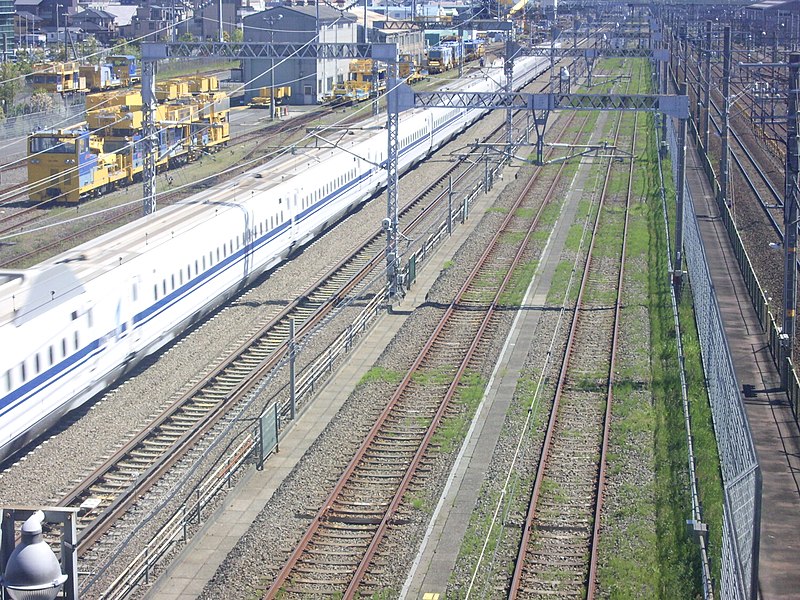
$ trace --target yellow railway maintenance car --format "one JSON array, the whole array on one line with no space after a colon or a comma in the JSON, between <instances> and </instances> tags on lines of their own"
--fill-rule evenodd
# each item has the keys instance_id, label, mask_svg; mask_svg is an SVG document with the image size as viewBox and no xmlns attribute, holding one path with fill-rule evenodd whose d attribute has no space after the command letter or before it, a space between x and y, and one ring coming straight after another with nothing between
<instances>
[{"instance_id":1,"label":"yellow railway maintenance car","mask_svg":"<svg viewBox=\"0 0 800 600\"><path fill-rule=\"evenodd\" d=\"M65 62L43 63L34 65L31 73L27 76L27 80L35 90L64 94L83 93L128 87L141 80L137 57L130 55L112 55L106 61L95 64L80 64L76 62Z\"/></svg>"},{"instance_id":2,"label":"yellow railway maintenance car","mask_svg":"<svg viewBox=\"0 0 800 600\"><path fill-rule=\"evenodd\" d=\"M69 94L74 93L84 93L88 91L85 78L81 76L80 67L77 63L71 62L48 64L37 64L32 67L32 72L27 76L27 80L35 90L53 93Z\"/></svg>"},{"instance_id":3,"label":"yellow railway maintenance car","mask_svg":"<svg viewBox=\"0 0 800 600\"><path fill-rule=\"evenodd\" d=\"M28 137L28 180L31 199L38 202L50 200L61 203L78 203L81 199L101 194L140 179L144 164L142 134L143 117L141 94L130 92L104 95L102 99L93 100L94 109L89 109L86 123L67 129L36 132ZM157 168L166 169L196 159L204 152L215 152L230 140L229 99L222 92L207 92L169 100L157 106L156 123L158 134Z\"/></svg>"},{"instance_id":4,"label":"yellow railway maintenance car","mask_svg":"<svg viewBox=\"0 0 800 600\"><path fill-rule=\"evenodd\" d=\"M342 83L337 84L332 91L333 96L331 100L335 103L366 100L377 95L383 94L386 90L386 67L380 62L376 68L374 68L372 59L355 59L350 62L348 80Z\"/></svg>"},{"instance_id":5,"label":"yellow railway maintenance car","mask_svg":"<svg viewBox=\"0 0 800 600\"><path fill-rule=\"evenodd\" d=\"M291 86L276 86L272 94L270 92L270 87L265 87L259 88L258 96L253 97L248 104L249 107L254 108L260 108L269 109L271 100L274 96L276 106L284 102L291 97Z\"/></svg>"}]
</instances>

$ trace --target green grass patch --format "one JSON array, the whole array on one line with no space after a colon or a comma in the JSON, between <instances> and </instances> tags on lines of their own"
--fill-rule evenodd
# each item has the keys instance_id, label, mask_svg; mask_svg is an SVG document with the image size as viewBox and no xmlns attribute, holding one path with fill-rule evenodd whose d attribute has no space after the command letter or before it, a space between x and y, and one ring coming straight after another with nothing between
<instances>
[{"instance_id":1,"label":"green grass patch","mask_svg":"<svg viewBox=\"0 0 800 600\"><path fill-rule=\"evenodd\" d=\"M538 261L529 261L517 267L514 272L506 288L500 296L498 303L503 306L520 307L525 294L535 274L538 265Z\"/></svg>"},{"instance_id":2,"label":"green grass patch","mask_svg":"<svg viewBox=\"0 0 800 600\"><path fill-rule=\"evenodd\" d=\"M574 285L570 291L570 297L565 299L565 297L572 273L573 267L572 261L560 261L556 267L550 288L548 291L547 300L547 305L560 306L565 302L568 304L573 303L577 295L577 285Z\"/></svg>"},{"instance_id":3,"label":"green grass patch","mask_svg":"<svg viewBox=\"0 0 800 600\"><path fill-rule=\"evenodd\" d=\"M432 369L418 370L412 375L412 381L417 384L423 386L428 386L447 385L452 381L455 371L455 366L441 366Z\"/></svg>"},{"instance_id":4,"label":"green grass patch","mask_svg":"<svg viewBox=\"0 0 800 600\"><path fill-rule=\"evenodd\" d=\"M537 212L532 208L524 207L520 207L515 210L514 215L518 218L532 220Z\"/></svg>"},{"instance_id":5,"label":"green grass patch","mask_svg":"<svg viewBox=\"0 0 800 600\"><path fill-rule=\"evenodd\" d=\"M650 317L652 328L651 348L653 387L656 410L656 460L657 532L659 540L660 590L663 598L694 597L700 594L700 568L698 551L687 534L685 522L690 515L690 500L688 492L687 457L688 453L681 402L679 369L669 291L670 279L664 275L667 271L666 244L658 187L654 186L649 198L651 207L649 225L652 242L649 253ZM696 439L697 464L704 472L699 474L701 493L711 534L712 564L718 569L721 554L720 535L722 522L714 516L721 513L721 491L715 441L709 423L696 418L692 428ZM701 365L692 341L694 326L688 289L682 304L681 325L684 330L684 345L688 347L686 360L693 414L702 403L707 406ZM649 153L652 157L656 150L651 138Z\"/></svg>"},{"instance_id":6,"label":"green grass patch","mask_svg":"<svg viewBox=\"0 0 800 600\"><path fill-rule=\"evenodd\" d=\"M518 245L526 238L527 232L525 231L506 231L501 234L500 243L508 244L513 246Z\"/></svg>"},{"instance_id":7,"label":"green grass patch","mask_svg":"<svg viewBox=\"0 0 800 600\"><path fill-rule=\"evenodd\" d=\"M483 396L487 382L477 373L465 373L462 377L457 394L454 400L459 410L445 419L437 429L432 439L432 444L439 447L443 452L449 453L454 451L459 447L467 432L478 404Z\"/></svg>"},{"instance_id":8,"label":"green grass patch","mask_svg":"<svg viewBox=\"0 0 800 600\"><path fill-rule=\"evenodd\" d=\"M359 385L363 385L375 382L382 382L389 383L393 385L398 385L402 380L404 374L398 371L390 370L380 366L374 366L365 373L359 381Z\"/></svg>"}]
</instances>

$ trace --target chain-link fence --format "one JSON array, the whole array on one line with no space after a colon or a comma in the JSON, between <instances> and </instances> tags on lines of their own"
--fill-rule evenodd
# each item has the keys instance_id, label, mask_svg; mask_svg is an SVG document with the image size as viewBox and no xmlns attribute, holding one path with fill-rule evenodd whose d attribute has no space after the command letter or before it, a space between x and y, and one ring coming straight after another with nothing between
<instances>
[{"instance_id":1,"label":"chain-link fence","mask_svg":"<svg viewBox=\"0 0 800 600\"><path fill-rule=\"evenodd\" d=\"M73 105L57 102L53 108L46 111L5 118L0 125L0 135L5 139L27 136L31 132L46 128L64 128L82 122L84 118L85 106L83 102Z\"/></svg>"},{"instance_id":2,"label":"chain-link fence","mask_svg":"<svg viewBox=\"0 0 800 600\"><path fill-rule=\"evenodd\" d=\"M724 490L724 512L721 592L723 598L754 599L757 595L758 554L760 526L761 476L744 406L706 257L690 190L685 184L683 217L684 229L684 252L690 280L707 386L716 438L719 451ZM668 118L667 137L673 168L673 176L677 181L677 138L674 123Z\"/></svg>"}]
</instances>

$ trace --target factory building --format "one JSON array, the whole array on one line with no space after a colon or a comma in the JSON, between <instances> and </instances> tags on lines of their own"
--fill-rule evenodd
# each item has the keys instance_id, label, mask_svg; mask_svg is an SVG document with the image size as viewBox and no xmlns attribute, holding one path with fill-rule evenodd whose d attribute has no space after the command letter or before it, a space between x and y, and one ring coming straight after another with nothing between
<instances>
[{"instance_id":1,"label":"factory building","mask_svg":"<svg viewBox=\"0 0 800 600\"><path fill-rule=\"evenodd\" d=\"M369 10L355 9L351 12L337 10L323 5L311 6L279 6L245 17L243 21L244 40L253 42L302 44L313 40L319 18L319 43L364 43L364 39L373 43L397 43L399 54L409 54L420 62L424 54L424 35L421 29L384 29L380 27L387 17ZM322 60L318 61L295 59L275 61L274 72L270 77L270 59L256 59L243 62L243 81L247 82L245 97L247 101L258 95L259 88L271 86L273 76L276 87L289 85L292 90L291 97L285 101L292 104L315 104L331 94L334 87L348 79L350 60Z\"/></svg>"},{"instance_id":2,"label":"factory building","mask_svg":"<svg viewBox=\"0 0 800 600\"><path fill-rule=\"evenodd\" d=\"M314 41L318 22L319 32L319 43L355 43L359 41L356 17L349 13L320 5L316 6L280 6L246 17L243 22L244 41L267 43L304 43ZM350 60L328 60L288 59L284 61L274 61L274 86L290 86L292 91L289 102L293 104L314 104L333 91L335 84L343 82L348 76ZM271 86L272 80L270 72L271 61L267 59L255 59L243 62L243 79L247 84L246 100L258 96L258 88Z\"/></svg>"}]
</instances>

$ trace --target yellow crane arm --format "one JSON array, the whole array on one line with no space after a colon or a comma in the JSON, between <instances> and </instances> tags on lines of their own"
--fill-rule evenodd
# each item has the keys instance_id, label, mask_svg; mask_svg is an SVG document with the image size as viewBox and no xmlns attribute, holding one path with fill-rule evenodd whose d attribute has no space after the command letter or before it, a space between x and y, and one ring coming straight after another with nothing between
<instances>
[{"instance_id":1,"label":"yellow crane arm","mask_svg":"<svg viewBox=\"0 0 800 600\"><path fill-rule=\"evenodd\" d=\"M519 0L510 10L508 14L513 15L519 11L523 10L527 2L527 0Z\"/></svg>"}]
</instances>

